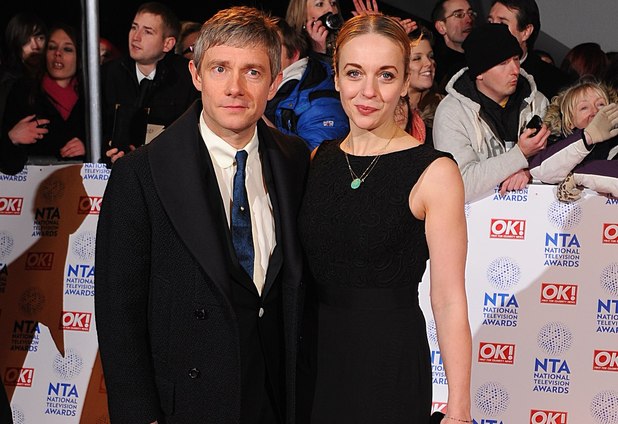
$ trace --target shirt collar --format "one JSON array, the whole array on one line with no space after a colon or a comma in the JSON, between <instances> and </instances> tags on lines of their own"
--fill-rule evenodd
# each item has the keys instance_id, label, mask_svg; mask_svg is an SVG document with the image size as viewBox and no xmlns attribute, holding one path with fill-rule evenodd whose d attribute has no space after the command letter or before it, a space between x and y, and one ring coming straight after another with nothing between
<instances>
[{"instance_id":1,"label":"shirt collar","mask_svg":"<svg viewBox=\"0 0 618 424\"><path fill-rule=\"evenodd\" d=\"M239 149L237 149L218 136L209 128L204 119L203 112L200 115L200 124L199 126L200 132L212 159L220 168L224 169L233 166L235 162L235 155ZM257 155L259 142L257 134L257 125L253 136L247 145L241 150L245 150L248 154L248 160Z\"/></svg>"},{"instance_id":2,"label":"shirt collar","mask_svg":"<svg viewBox=\"0 0 618 424\"><path fill-rule=\"evenodd\" d=\"M287 81L295 79L296 80L300 80L306 69L308 65L308 59L309 58L305 57L293 63L287 67L282 71L283 76L279 87L283 86Z\"/></svg>"},{"instance_id":3,"label":"shirt collar","mask_svg":"<svg viewBox=\"0 0 618 424\"><path fill-rule=\"evenodd\" d=\"M139 69L137 63L135 65L138 84L141 83L142 79L146 78L152 80L154 80L154 78L156 74L156 66L150 74L146 75L143 74Z\"/></svg>"}]
</instances>

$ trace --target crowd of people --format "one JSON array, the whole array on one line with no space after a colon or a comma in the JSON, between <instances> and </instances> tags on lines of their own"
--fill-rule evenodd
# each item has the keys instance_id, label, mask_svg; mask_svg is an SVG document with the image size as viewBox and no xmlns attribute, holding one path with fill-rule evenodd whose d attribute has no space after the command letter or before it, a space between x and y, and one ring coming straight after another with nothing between
<instances>
[{"instance_id":1,"label":"crowd of people","mask_svg":"<svg viewBox=\"0 0 618 424\"><path fill-rule=\"evenodd\" d=\"M434 417L440 423L471 423L470 404L471 341L464 284L466 244L464 205L496 190L503 195L537 181L559 185L558 199L575 202L586 187L618 198L618 105L611 58L592 42L572 48L559 68L534 47L541 25L536 0L493 0L485 24L467 0L437 0L431 17L434 29L381 13L375 0L353 0L354 16L344 19L337 1L290 0L285 17L275 18L248 6L224 8L204 23L180 22L170 7L154 1L140 5L130 25L126 56L104 39L101 44L103 159L112 169L100 214L96 250L96 310L99 341L112 422L154 422L325 423L358 422L387 423L428 422L431 408L431 375L425 323L416 291L430 257L432 306L449 386L448 415ZM56 162L82 161L88 158L80 38L71 26L55 25L49 30L38 17L19 13L7 25L0 88L0 172L15 174L37 158L54 158Z\"/></svg>"}]
</instances>

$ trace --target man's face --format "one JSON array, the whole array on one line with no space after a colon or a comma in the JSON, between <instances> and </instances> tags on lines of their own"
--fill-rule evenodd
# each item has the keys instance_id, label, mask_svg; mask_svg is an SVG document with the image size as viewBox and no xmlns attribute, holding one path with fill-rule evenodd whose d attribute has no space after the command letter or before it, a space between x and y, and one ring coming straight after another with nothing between
<instances>
[{"instance_id":1,"label":"man's face","mask_svg":"<svg viewBox=\"0 0 618 424\"><path fill-rule=\"evenodd\" d=\"M158 15L145 12L136 15L130 29L128 39L130 57L139 64L146 65L150 65L155 64L164 57L164 55L174 47L175 41L174 37L165 37L162 18Z\"/></svg>"},{"instance_id":2,"label":"man's face","mask_svg":"<svg viewBox=\"0 0 618 424\"><path fill-rule=\"evenodd\" d=\"M518 28L518 24L517 11L514 9L510 9L501 3L498 2L494 4L490 10L488 18L488 22L493 23L499 23L507 25L511 34L517 39L520 46L525 53L526 50L526 40L531 36L533 29L533 25L528 25L522 32Z\"/></svg>"},{"instance_id":3,"label":"man's face","mask_svg":"<svg viewBox=\"0 0 618 424\"><path fill-rule=\"evenodd\" d=\"M467 0L451 0L444 3L445 17L443 20L436 22L436 28L440 34L444 36L447 46L451 43L460 46L467 37L471 30L474 22L473 11ZM463 12L463 17L459 18L452 13Z\"/></svg>"},{"instance_id":4,"label":"man's face","mask_svg":"<svg viewBox=\"0 0 618 424\"><path fill-rule=\"evenodd\" d=\"M477 76L476 81L477 88L485 95L493 100L497 103L502 104L511 95L515 92L519 75L520 67L519 56L514 56L508 59Z\"/></svg>"},{"instance_id":5,"label":"man's face","mask_svg":"<svg viewBox=\"0 0 618 424\"><path fill-rule=\"evenodd\" d=\"M200 91L203 104L205 122L214 133L232 145L237 144L239 140L246 143L253 135L256 124L264 112L267 102L275 93L280 80L280 75L273 81L270 69L270 60L265 46L253 46L241 48L223 45L208 48L204 53L200 62L200 69L195 68L194 62L190 62L189 66L195 87Z\"/></svg>"}]
</instances>

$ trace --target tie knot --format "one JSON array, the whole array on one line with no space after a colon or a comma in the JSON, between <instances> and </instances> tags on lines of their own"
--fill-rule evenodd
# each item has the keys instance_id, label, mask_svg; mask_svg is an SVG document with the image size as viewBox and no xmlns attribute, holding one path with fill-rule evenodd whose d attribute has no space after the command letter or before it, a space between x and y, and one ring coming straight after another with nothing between
<instances>
[{"instance_id":1,"label":"tie knot","mask_svg":"<svg viewBox=\"0 0 618 424\"><path fill-rule=\"evenodd\" d=\"M240 170L244 170L246 165L248 154L245 150L238 150L235 157L237 164L237 169Z\"/></svg>"}]
</instances>

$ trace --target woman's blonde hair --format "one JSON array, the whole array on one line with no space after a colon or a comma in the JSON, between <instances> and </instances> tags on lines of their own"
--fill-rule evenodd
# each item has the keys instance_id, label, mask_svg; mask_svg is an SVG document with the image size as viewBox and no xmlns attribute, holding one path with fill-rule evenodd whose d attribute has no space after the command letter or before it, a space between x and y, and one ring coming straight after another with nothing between
<instances>
[{"instance_id":1,"label":"woman's blonde hair","mask_svg":"<svg viewBox=\"0 0 618 424\"><path fill-rule=\"evenodd\" d=\"M290 0L287 8L286 15L285 19L288 24L297 31L302 31L305 24L307 20L307 0ZM339 5L339 1L336 1L337 5L338 15L343 19Z\"/></svg>"},{"instance_id":2,"label":"woman's blonde hair","mask_svg":"<svg viewBox=\"0 0 618 424\"><path fill-rule=\"evenodd\" d=\"M618 95L614 89L604 83L590 77L581 79L574 84L564 89L557 95L552 100L547 110L544 120L552 134L566 136L572 134L575 127L573 120L577 103L583 94L591 90L605 99L606 103L615 102L618 100Z\"/></svg>"}]
</instances>

